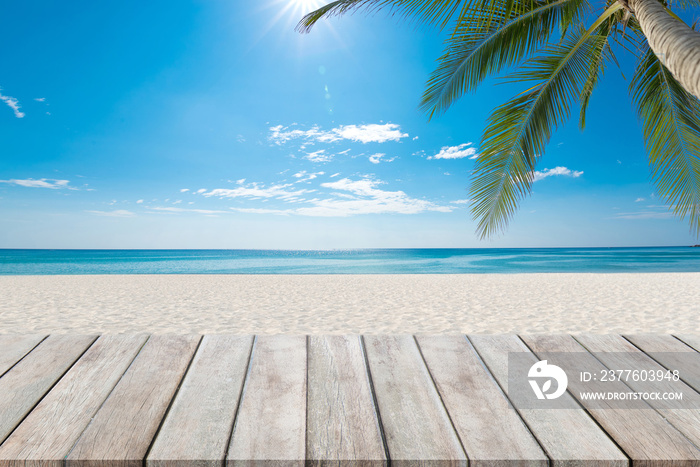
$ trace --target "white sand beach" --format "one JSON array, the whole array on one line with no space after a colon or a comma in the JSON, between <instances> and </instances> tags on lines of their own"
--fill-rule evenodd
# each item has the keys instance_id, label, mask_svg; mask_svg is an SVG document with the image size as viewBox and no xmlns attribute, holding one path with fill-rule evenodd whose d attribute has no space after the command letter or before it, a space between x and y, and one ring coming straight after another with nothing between
<instances>
[{"instance_id":1,"label":"white sand beach","mask_svg":"<svg viewBox=\"0 0 700 467\"><path fill-rule=\"evenodd\" d=\"M700 273L600 274L571 274L359 275L102 275L80 276L0 276L0 333L114 333L137 332L162 333L246 333L265 334L288 333L556 333L700 333Z\"/></svg>"}]
</instances>

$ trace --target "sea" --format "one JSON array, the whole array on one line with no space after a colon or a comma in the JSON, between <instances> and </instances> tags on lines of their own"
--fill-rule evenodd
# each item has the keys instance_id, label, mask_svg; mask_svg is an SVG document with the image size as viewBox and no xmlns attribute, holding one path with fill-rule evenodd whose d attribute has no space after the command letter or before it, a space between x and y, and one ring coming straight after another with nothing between
<instances>
[{"instance_id":1,"label":"sea","mask_svg":"<svg viewBox=\"0 0 700 467\"><path fill-rule=\"evenodd\" d=\"M527 248L417 249L282 250L74 250L0 249L0 275L67 275L90 274L421 274L544 273L617 273L700 272L700 248L681 247L590 248Z\"/></svg>"}]
</instances>

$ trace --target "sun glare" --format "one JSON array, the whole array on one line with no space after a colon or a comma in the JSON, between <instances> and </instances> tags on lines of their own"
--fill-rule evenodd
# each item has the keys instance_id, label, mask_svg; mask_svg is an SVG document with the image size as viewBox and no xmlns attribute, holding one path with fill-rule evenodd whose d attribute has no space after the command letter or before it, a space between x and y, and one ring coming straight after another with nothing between
<instances>
[{"instance_id":1,"label":"sun glare","mask_svg":"<svg viewBox=\"0 0 700 467\"><path fill-rule=\"evenodd\" d=\"M255 44L269 33L274 30L286 31L286 33L293 32L295 27L304 15L327 4L329 0L272 0L265 2L261 10L264 10L269 19L265 25L251 42L251 47ZM339 40L333 28L327 22L323 22L324 26L324 30L328 31Z\"/></svg>"},{"instance_id":2,"label":"sun glare","mask_svg":"<svg viewBox=\"0 0 700 467\"><path fill-rule=\"evenodd\" d=\"M320 0L289 0L295 10L300 11L303 15L318 8L322 6L323 2Z\"/></svg>"}]
</instances>

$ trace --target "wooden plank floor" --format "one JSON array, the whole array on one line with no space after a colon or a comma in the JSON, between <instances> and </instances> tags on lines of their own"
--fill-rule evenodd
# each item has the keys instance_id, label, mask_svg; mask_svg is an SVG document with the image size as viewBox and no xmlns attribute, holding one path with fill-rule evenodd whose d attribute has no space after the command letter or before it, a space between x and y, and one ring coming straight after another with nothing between
<instances>
[{"instance_id":1,"label":"wooden plank floor","mask_svg":"<svg viewBox=\"0 0 700 467\"><path fill-rule=\"evenodd\" d=\"M508 353L521 351L533 364L553 352L580 352L593 368L632 367L649 370L681 370L683 395L690 402L700 401L700 340L698 336L645 335L631 336L560 335L330 336L171 336L157 335L109 336L0 336L0 466L137 466L170 467L268 464L272 466L357 463L369 467L393 464L431 466L565 466L569 467L700 466L700 404L682 410L657 401L642 409L603 409L576 398L577 381L569 380L569 391L562 396L573 409L514 409L508 391ZM670 388L668 383L631 382L618 387L639 392Z\"/></svg>"}]
</instances>

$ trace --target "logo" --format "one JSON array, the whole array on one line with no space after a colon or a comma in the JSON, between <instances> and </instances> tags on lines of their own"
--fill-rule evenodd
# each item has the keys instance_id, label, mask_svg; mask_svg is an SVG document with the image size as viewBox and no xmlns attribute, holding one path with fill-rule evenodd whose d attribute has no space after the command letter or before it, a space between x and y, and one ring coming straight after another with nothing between
<instances>
[{"instance_id":1,"label":"logo","mask_svg":"<svg viewBox=\"0 0 700 467\"><path fill-rule=\"evenodd\" d=\"M535 378L528 380L534 392L538 399L555 399L559 397L566 391L568 380L566 374L560 367L547 363L546 359L533 364L528 373L528 378ZM556 381L556 390L552 391L552 380ZM542 386L537 382L544 379Z\"/></svg>"}]
</instances>

